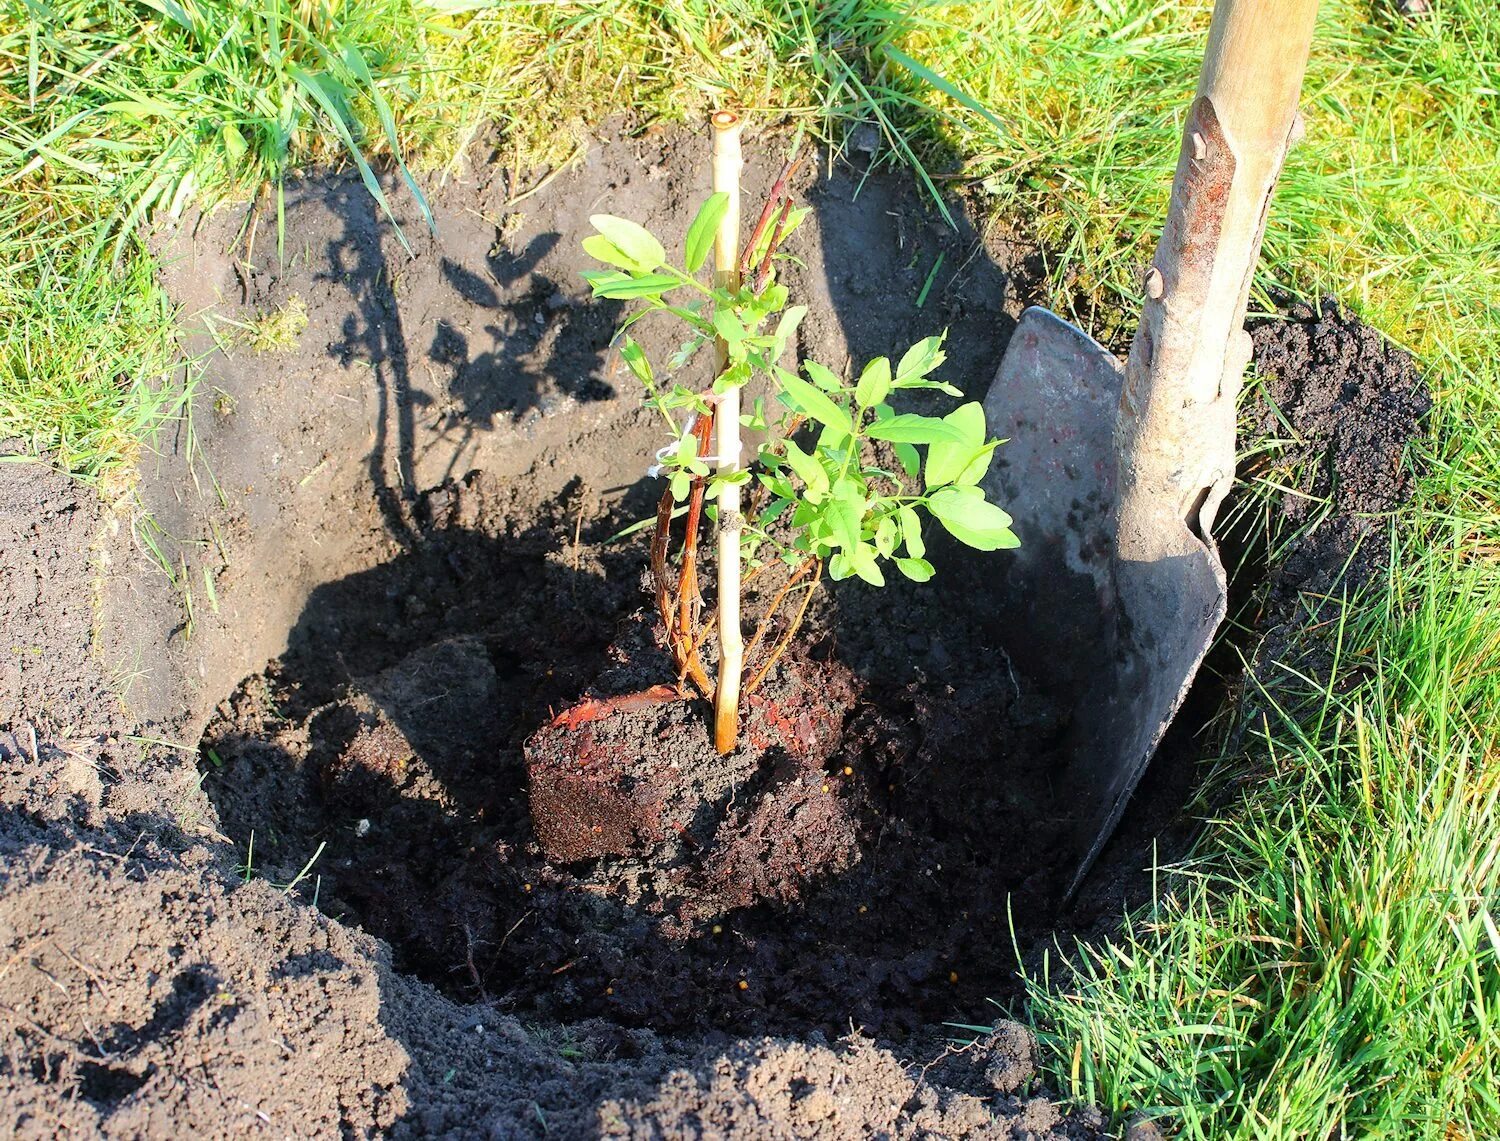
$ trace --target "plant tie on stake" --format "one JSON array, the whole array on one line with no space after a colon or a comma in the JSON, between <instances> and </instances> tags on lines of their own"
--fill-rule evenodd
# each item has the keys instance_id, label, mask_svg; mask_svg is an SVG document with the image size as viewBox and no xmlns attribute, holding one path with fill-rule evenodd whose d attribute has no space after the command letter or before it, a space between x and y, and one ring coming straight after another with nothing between
<instances>
[{"instance_id":1,"label":"plant tie on stake","mask_svg":"<svg viewBox=\"0 0 1500 1141\"><path fill-rule=\"evenodd\" d=\"M680 263L648 229L623 218L595 214L584 250L609 268L584 272L595 297L638 302L616 335L619 355L644 388L644 404L660 416L669 436L649 472L667 478L651 538L650 567L658 616L678 673L677 694L694 693L715 704L715 744L724 753L736 748L741 700L758 689L792 642L823 574L884 586L886 566L919 583L934 577L923 532L931 520L969 547L990 552L1018 547L1009 514L987 498L981 484L999 441L988 436L983 406L969 400L941 417L898 411L890 401L913 391L932 390L960 399L962 391L935 375L944 362L943 333L918 340L895 361L880 356L849 377L811 358L783 365L807 307L789 304L788 288L776 278L783 244L809 215L790 191L800 161L795 155L784 164L744 248L739 247L740 119L722 110L712 117L714 187L685 233ZM629 330L648 314L672 318L686 332L660 375ZM699 538L705 516L716 522L714 611L707 616L699 578ZM706 346L713 345L712 381L705 390L680 379ZM741 595L752 584L768 599L745 642ZM712 640L717 646L718 677L712 679L702 651ZM711 284L698 279L711 253L714 260ZM680 545L673 557L673 525L683 520ZM759 443L746 449L740 430L755 432Z\"/></svg>"}]
</instances>

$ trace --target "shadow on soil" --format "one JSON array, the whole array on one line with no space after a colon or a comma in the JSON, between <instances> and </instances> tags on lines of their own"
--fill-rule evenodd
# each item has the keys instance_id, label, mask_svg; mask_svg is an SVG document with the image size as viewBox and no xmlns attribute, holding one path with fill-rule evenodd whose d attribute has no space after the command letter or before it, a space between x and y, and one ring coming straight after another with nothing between
<instances>
[{"instance_id":1,"label":"shadow on soil","mask_svg":"<svg viewBox=\"0 0 1500 1141\"><path fill-rule=\"evenodd\" d=\"M575 307L565 286L537 268L562 239L556 231L534 235L520 250L497 240L481 258L486 275L456 258L442 255L440 244L426 233L427 254L438 258L440 283L453 296L445 302L422 295L414 305L398 297L404 267L387 256L389 238L376 218L367 192L357 181L344 178L314 192L341 223L341 231L325 241L325 266L315 277L346 290L348 312L327 352L341 367L368 366L376 394L376 435L368 457L368 473L391 532L405 546L417 541L411 515L417 496L417 417L424 412L438 421L453 456L464 455L475 436L493 429L501 418L518 419L533 411L548 411L560 398L583 402L610 399L616 390L602 378L606 349L621 316L622 303L607 301Z\"/></svg>"},{"instance_id":2,"label":"shadow on soil","mask_svg":"<svg viewBox=\"0 0 1500 1141\"><path fill-rule=\"evenodd\" d=\"M934 536L941 590L894 583L882 592L835 586L811 617L802 669L850 674L849 700L835 711L846 741L823 761L827 785L848 802L840 833L798 865L747 890L744 907L705 902L700 882L716 818L755 802L795 817L812 773L752 760L718 775L724 792L685 821L688 833L647 851L568 867L549 866L532 836L522 744L534 730L593 686L616 652L622 624L642 603L643 542L605 543L622 526L649 513L658 490L642 481L596 511L580 485L549 501L529 502L477 471L422 491L411 484L414 411L445 400L466 432L542 407L545 381L580 401L609 396L604 356L619 313L574 300L555 269L558 247L577 238L546 229L490 250L486 277L443 257L442 279L468 303L496 316L480 335L439 322L418 341L364 204L351 201L344 234L328 244L329 272L354 303L330 352L341 362L368 361L381 402L369 472L404 555L315 590L291 636L288 654L226 702L204 739L208 790L228 834L253 853L255 869L284 883L322 851L302 889L324 909L390 940L400 965L458 997L561 1020L593 1016L676 1033L842 1033L851 1022L897 1038L950 1018L973 1019L1015 991L1013 924L1026 947L1053 927L1060 819L1049 782L1062 717L1009 663L1004 619L986 606L989 563ZM798 348L838 369L948 329L946 377L980 397L1034 283L1029 251L986 244L962 216L956 233L901 180L842 175L805 191L819 221L792 286L811 306ZM703 733L702 709L676 712L673 732ZM427 393L412 378L422 354L443 382Z\"/></svg>"},{"instance_id":3,"label":"shadow on soil","mask_svg":"<svg viewBox=\"0 0 1500 1141\"><path fill-rule=\"evenodd\" d=\"M398 286L367 221L353 219L327 256L355 307L329 351L341 363L369 362L379 394L379 427L368 465L400 556L316 589L291 635L287 653L225 701L203 739L205 785L226 831L272 882L289 882L316 856L298 890L328 913L390 941L397 965L455 997L551 1024L590 1019L713 1043L725 1034L840 1035L853 1024L890 1041L909 1041L948 1020L980 1022L1018 995L1017 958L1034 965L1058 937L1111 923L1150 888L1143 869L1184 842L1179 813L1192 789L1202 727L1222 708L1226 681L1209 669L1083 897L1066 913L1056 903L1066 873L1067 792L1053 786L1068 705L1016 673L1005 645L1026 636L991 606L995 560L934 538L935 584L832 587L812 613L798 670L851 679L837 706L841 743L814 767L791 772L752 758L717 774L725 793L649 849L561 866L547 862L532 832L523 746L529 735L618 666L643 595L644 541L610 543L620 528L650 513L657 488L642 481L605 498L576 479L561 495L534 494L476 470L416 488L413 410L437 408L454 432L476 434L533 412L551 413L554 392L584 403L612 396L605 355L619 312L581 301L555 260L580 235L546 228L490 250L486 277L443 258L442 281L486 318L478 329L426 324L415 355ZM805 191L819 220L791 284L811 308L797 348L837 369L949 328L947 378L981 398L1021 309L1036 298L1040 267L1032 252L950 229L901 181L840 176ZM820 790L844 806L814 859L756 879L734 905L705 888L719 822L751 811L782 821L763 838L770 852L807 838L794 822ZM703 709L677 706L642 732L704 733ZM437 381L429 393L413 380L414 356ZM1214 661L1228 675L1238 656Z\"/></svg>"}]
</instances>

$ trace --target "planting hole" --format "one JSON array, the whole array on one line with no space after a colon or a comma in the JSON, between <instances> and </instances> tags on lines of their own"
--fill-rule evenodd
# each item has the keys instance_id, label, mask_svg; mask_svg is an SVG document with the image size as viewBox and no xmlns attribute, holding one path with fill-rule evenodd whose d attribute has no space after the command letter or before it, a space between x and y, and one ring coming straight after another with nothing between
<instances>
[{"instance_id":1,"label":"planting hole","mask_svg":"<svg viewBox=\"0 0 1500 1141\"><path fill-rule=\"evenodd\" d=\"M661 485L643 475L658 433L608 351L621 310L588 303L578 276L590 210L644 218L659 235L681 234L707 183L693 144L614 144L508 213L501 186L453 187L433 196L441 239L415 239L415 259L399 258L369 204L347 182L311 185L290 196L288 226L302 252L246 275L240 304L270 312L294 294L307 303L309 326L294 347L221 364L234 409L204 431L210 464L288 455L295 470L264 490L263 537L238 566L258 634L235 634L230 607L204 635L275 660L248 661L202 733L204 786L250 877L259 876L390 942L397 966L458 997L553 1022L594 1017L681 1035L868 1031L899 1040L949 1020L980 1021L1018 994L1017 952L1033 967L1058 935L1112 921L1148 888L1152 842L1178 843L1202 723L1222 709L1228 650L1155 764L1119 837L1075 904L1058 902L1072 869L1069 789L1057 779L1074 695L1042 692L1006 649L1028 635L994 603L1004 560L930 535L934 581L821 587L795 645L747 707L741 749L723 758L712 747L706 703L677 701L620 709L590 724L589 769L548 724L587 692L626 693L674 680L651 627L645 533L613 538L652 512ZM816 211L793 247L792 294L810 305L797 347L825 362L863 361L948 327L946 379L982 400L1022 306L1039 299L1040 262L1028 245L949 229L902 178L854 172L799 189ZM193 239L201 265L231 231L207 225ZM757 192L779 163L761 156L750 182ZM1025 503L1007 504L1025 541Z\"/></svg>"}]
</instances>

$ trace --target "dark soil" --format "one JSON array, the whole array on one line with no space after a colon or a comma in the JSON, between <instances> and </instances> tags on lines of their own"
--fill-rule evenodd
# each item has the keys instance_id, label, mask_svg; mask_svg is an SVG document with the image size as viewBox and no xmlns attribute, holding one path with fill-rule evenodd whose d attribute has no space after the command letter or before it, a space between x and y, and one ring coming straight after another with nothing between
<instances>
[{"instance_id":1,"label":"dark soil","mask_svg":"<svg viewBox=\"0 0 1500 1141\"><path fill-rule=\"evenodd\" d=\"M1180 842L1202 721L1223 706L1224 680L1210 676L1079 903L1058 908L1065 812L1047 783L1069 710L1012 669L1004 647L1027 635L985 604L994 560L934 541L935 583L831 588L750 714L746 748L726 759L711 750L701 703L668 703L589 723L589 747L612 767L610 812L563 762L578 751L546 728L584 694L638 686L651 650L640 545L607 540L651 509L658 488L639 475L657 439L606 352L617 312L584 302L577 242L601 208L680 233L707 182L697 144L650 138L607 142L518 208L505 203L529 184L497 171L431 188L441 241L407 223L416 256L403 256L354 179L310 182L289 194L287 264L267 253L269 225L221 214L162 238L167 283L186 310L247 320L301 298L310 326L290 353L213 352L190 446L180 434L144 462L138 500L159 522L174 585L131 539L135 503L106 504L43 471L0 464L0 568L10 637L0 687L0 1086L18 1134L543 1136L1082 1137L1101 1134L1097 1114L1061 1111L1035 1078L1034 1043L1013 1023L956 1052L943 1021L985 1022L1016 993L1015 956L1108 924L1150 888L1142 868ZM949 325L950 379L979 396L1038 277L1029 248L948 231L904 181L843 170L804 189L817 213L799 240L795 290L812 305L799 348L831 363L893 351ZM1345 515L1394 508L1410 490L1399 460L1421 393L1409 364L1363 327L1327 313L1257 330L1257 365L1308 450L1309 489L1325 470L1334 507L1320 526L1359 541L1373 525ZM1278 630L1334 584L1350 549L1329 538L1262 590ZM921 311L914 301L940 251L945 265ZM768 180L776 154L751 151L758 182Z\"/></svg>"},{"instance_id":2,"label":"dark soil","mask_svg":"<svg viewBox=\"0 0 1500 1141\"><path fill-rule=\"evenodd\" d=\"M1334 658L1326 640L1316 634L1348 599L1378 580L1389 566L1393 513L1410 498L1418 473L1407 447L1432 405L1430 393L1410 356L1327 299L1315 308L1304 304L1291 305L1285 321L1264 322L1253 328L1256 368L1262 379L1252 413L1251 432L1288 443L1261 462L1286 472L1302 494L1280 496L1272 527L1287 540L1254 622L1265 634L1256 651L1257 671L1266 685L1287 668L1323 684L1350 680L1333 678Z\"/></svg>"},{"instance_id":3,"label":"dark soil","mask_svg":"<svg viewBox=\"0 0 1500 1141\"><path fill-rule=\"evenodd\" d=\"M494 548L481 565L483 583L526 605L496 605L484 622L472 577L432 569L467 565L461 552L476 532L434 528L415 555L318 599L319 630L233 698L204 738L212 759L204 783L231 837L255 833L261 873L285 883L321 842L319 904L390 941L402 965L465 1001L491 997L553 1019L596 1016L670 1032L839 1033L851 1019L871 1032L906 1037L1014 990L1007 922L1012 911L1029 935L1050 927L1060 842L1044 782L1061 719L1047 702L1022 688L979 617L981 560L947 567L951 590L943 653L973 669L922 683L859 675L840 659L842 629L869 621L856 590L825 601L810 624L806 652L790 657L749 705L742 749L723 759L711 748L704 705L679 701L613 715L574 729L540 727L587 688L628 691L640 665L639 544L609 553L605 575L574 575L555 543L525 537ZM381 672L331 686L346 646L390 600L421 597L424 612L417 647ZM481 533L516 533L482 478L439 493ZM884 632L908 660L935 672L918 631L901 624ZM610 652L634 664L624 684L609 684ZM522 747L529 737L533 766L529 782ZM654 681L673 676L663 655ZM580 750L592 763L578 776Z\"/></svg>"}]
</instances>

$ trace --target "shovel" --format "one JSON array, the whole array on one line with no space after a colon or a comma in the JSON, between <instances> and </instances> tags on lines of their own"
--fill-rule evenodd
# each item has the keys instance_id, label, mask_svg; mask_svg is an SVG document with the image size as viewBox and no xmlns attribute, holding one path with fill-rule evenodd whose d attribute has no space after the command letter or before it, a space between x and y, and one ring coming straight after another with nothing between
<instances>
[{"instance_id":1,"label":"shovel","mask_svg":"<svg viewBox=\"0 0 1500 1141\"><path fill-rule=\"evenodd\" d=\"M1226 578L1212 535L1213 519L1234 478L1236 397L1252 349L1243 323L1269 202L1288 149L1302 128L1297 106L1317 8L1316 0L1217 0L1196 97L1188 111L1165 224L1145 280L1142 318L1124 365L1088 335L1041 307L1023 313L985 402L987 423L1010 442L997 452L987 488L1014 513L1023 542L1008 564L999 592L1021 635L1012 655L1053 693L1075 695L1077 703L1058 787L1074 818L1076 863L1068 895L1073 895L1109 837L1202 661L1226 612Z\"/></svg>"}]
</instances>

